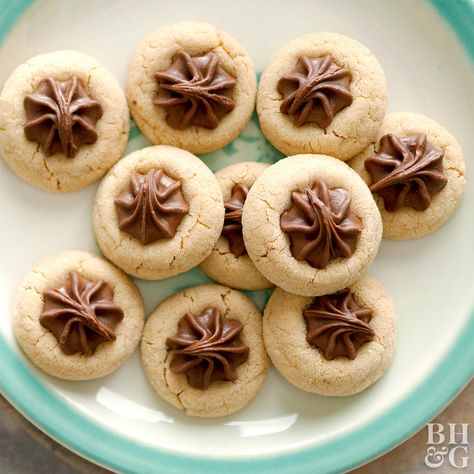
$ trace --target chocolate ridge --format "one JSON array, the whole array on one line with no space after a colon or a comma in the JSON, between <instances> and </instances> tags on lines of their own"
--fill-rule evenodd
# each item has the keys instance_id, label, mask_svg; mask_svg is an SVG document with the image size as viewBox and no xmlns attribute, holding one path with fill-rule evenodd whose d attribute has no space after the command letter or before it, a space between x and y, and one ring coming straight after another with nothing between
<instances>
[{"instance_id":1,"label":"chocolate ridge","mask_svg":"<svg viewBox=\"0 0 474 474\"><path fill-rule=\"evenodd\" d=\"M291 207L281 215L280 220L281 229L289 235L291 253L296 260L305 260L312 266L319 269L324 269L334 258L349 258L355 250L359 233L362 231L362 222L350 209L352 199L348 191L340 188L329 190L324 181L319 180L314 183L313 187L303 192L296 191L291 194L292 203Z\"/></svg>"},{"instance_id":2,"label":"chocolate ridge","mask_svg":"<svg viewBox=\"0 0 474 474\"><path fill-rule=\"evenodd\" d=\"M278 81L277 88L283 99L279 111L292 117L297 128L307 123L315 123L321 128L325 129L331 124L336 114L343 109L351 104L353 100L350 90L352 76L349 70L338 66L330 55L313 59L303 54L299 59L292 73L283 77Z\"/></svg>"},{"instance_id":3,"label":"chocolate ridge","mask_svg":"<svg viewBox=\"0 0 474 474\"><path fill-rule=\"evenodd\" d=\"M375 339L375 333L369 324L373 314L370 309L359 307L349 289L342 292L315 298L311 306L303 311L307 327L307 340L309 344L318 348L325 359L330 360L343 356L352 360L356 357L358 349L365 343Z\"/></svg>"},{"instance_id":4,"label":"chocolate ridge","mask_svg":"<svg viewBox=\"0 0 474 474\"><path fill-rule=\"evenodd\" d=\"M103 281L95 282L88 281L74 271L69 276L65 284L57 289L43 292L44 307L39 320L41 325L51 331L56 338L63 353L70 355L78 352L88 356L93 355L96 349L102 342L115 341L115 328L124 316L123 310L113 302L114 291L111 286Z\"/></svg>"},{"instance_id":5,"label":"chocolate ridge","mask_svg":"<svg viewBox=\"0 0 474 474\"><path fill-rule=\"evenodd\" d=\"M72 79L61 82L49 77L40 81L35 91L24 98L24 106L27 119L23 129L27 139L38 143L46 156L59 152L70 158L76 155L81 145L95 143L98 137L95 124L103 116L103 111L99 102L90 98L81 82L76 75Z\"/></svg>"},{"instance_id":6,"label":"chocolate ridge","mask_svg":"<svg viewBox=\"0 0 474 474\"><path fill-rule=\"evenodd\" d=\"M237 320L224 318L219 310L213 307L207 307L198 316L188 313L183 316L178 323L178 329L176 335L167 339L166 343L173 356L170 365L171 370L177 374L184 373L187 377L188 383L192 386L199 389L207 389L212 382L217 380L236 381L238 376L235 369L248 359L249 349L239 338L244 326Z\"/></svg>"},{"instance_id":7,"label":"chocolate ridge","mask_svg":"<svg viewBox=\"0 0 474 474\"><path fill-rule=\"evenodd\" d=\"M163 239L169 239L173 238L184 215L188 213L190 207L183 196L181 189L181 182L172 178L165 173L163 169L151 169L145 174L135 172L131 174L129 188L121 193L114 201L118 215L119 228L136 238L144 245Z\"/></svg>"},{"instance_id":8,"label":"chocolate ridge","mask_svg":"<svg viewBox=\"0 0 474 474\"><path fill-rule=\"evenodd\" d=\"M385 135L380 139L379 150L375 155L365 160L364 165L371 178L370 190L384 199L384 206L387 211L394 212L404 207L410 207L418 211L424 211L431 205L432 197L443 189L447 183L447 179L444 175L443 164L444 152L428 142L425 134L413 134L409 136L400 136L390 133Z\"/></svg>"},{"instance_id":9,"label":"chocolate ridge","mask_svg":"<svg viewBox=\"0 0 474 474\"><path fill-rule=\"evenodd\" d=\"M166 121L172 128L183 130L192 125L199 126L210 129L216 128L223 117L235 108L235 102L233 98L236 80L220 66L219 59L215 53L209 52L201 56L193 56L182 50L173 55L171 66L168 70L156 73L155 77L159 85L158 93L153 101L154 104L166 108Z\"/></svg>"}]
</instances>

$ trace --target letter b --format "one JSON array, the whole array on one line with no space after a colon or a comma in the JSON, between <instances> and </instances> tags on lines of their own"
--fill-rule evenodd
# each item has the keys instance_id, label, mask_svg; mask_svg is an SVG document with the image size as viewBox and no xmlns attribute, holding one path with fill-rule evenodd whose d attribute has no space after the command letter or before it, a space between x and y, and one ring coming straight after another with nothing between
<instances>
[{"instance_id":1,"label":"letter b","mask_svg":"<svg viewBox=\"0 0 474 474\"><path fill-rule=\"evenodd\" d=\"M444 443L445 439L445 437L443 433L444 428L442 424L438 423L429 423L427 424L428 432L428 439L427 444L434 445L436 445ZM435 439L436 436L436 441Z\"/></svg>"}]
</instances>

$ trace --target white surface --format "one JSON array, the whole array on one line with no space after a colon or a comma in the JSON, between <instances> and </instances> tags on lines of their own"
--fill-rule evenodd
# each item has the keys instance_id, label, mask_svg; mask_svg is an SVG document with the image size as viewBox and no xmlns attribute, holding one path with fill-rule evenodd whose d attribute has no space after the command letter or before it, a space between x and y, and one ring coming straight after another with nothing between
<instances>
[{"instance_id":1,"label":"white surface","mask_svg":"<svg viewBox=\"0 0 474 474\"><path fill-rule=\"evenodd\" d=\"M463 204L448 224L434 235L412 242L384 242L372 270L392 293L399 315L399 346L393 366L381 381L364 393L345 399L332 399L301 392L272 372L254 402L244 411L225 419L206 421L186 417L159 399L144 379L137 353L113 375L95 382L70 383L54 380L31 368L34 373L81 411L117 431L154 445L191 452L227 456L276 451L330 439L376 417L414 388L441 359L468 317L472 306L474 274L474 248L473 189L469 185ZM389 89L389 111L402 110L421 112L439 121L459 139L469 166L474 145L474 83L471 66L452 34L429 6L420 1L279 1L269 2L253 0L236 2L208 1L88 1L66 2L48 0L37 2L20 21L0 50L0 84L17 65L34 54L61 48L78 49L95 57L109 67L124 85L127 64L134 47L145 34L163 24L184 19L209 21L230 32L248 49L260 72L270 56L280 45L299 34L325 30L350 35L365 44L376 54L385 70ZM90 213L95 186L74 194L54 195L38 191L17 179L0 159L0 216L0 331L15 348L10 316L15 292L23 276L37 260L60 250L81 249L97 251L90 223ZM138 282L144 294L148 312L176 286L200 282L200 273L194 270L189 277L178 277L169 282ZM250 143L220 165L252 159ZM145 142L139 139L128 150L142 146Z\"/></svg>"}]
</instances>

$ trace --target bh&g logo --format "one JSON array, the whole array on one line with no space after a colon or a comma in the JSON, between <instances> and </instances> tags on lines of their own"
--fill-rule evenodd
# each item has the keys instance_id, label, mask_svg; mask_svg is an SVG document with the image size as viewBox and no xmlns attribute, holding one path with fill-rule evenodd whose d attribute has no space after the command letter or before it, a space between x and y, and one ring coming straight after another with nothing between
<instances>
[{"instance_id":1,"label":"bh&g logo","mask_svg":"<svg viewBox=\"0 0 474 474\"><path fill-rule=\"evenodd\" d=\"M432 468L438 468L447 460L452 467L457 468L464 468L468 467L468 447L469 443L468 438L468 429L469 423L448 423L447 430L441 423L427 423L428 430L427 451L424 462L427 467Z\"/></svg>"}]
</instances>

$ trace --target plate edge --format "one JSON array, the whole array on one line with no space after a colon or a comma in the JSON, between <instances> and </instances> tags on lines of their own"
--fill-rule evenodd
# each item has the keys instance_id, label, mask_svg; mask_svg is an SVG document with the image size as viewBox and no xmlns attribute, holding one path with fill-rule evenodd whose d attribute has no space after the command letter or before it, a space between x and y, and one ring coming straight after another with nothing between
<instances>
[{"instance_id":1,"label":"plate edge","mask_svg":"<svg viewBox=\"0 0 474 474\"><path fill-rule=\"evenodd\" d=\"M187 461L193 463L193 472L205 472L213 468L222 469L225 462L226 472L237 472L245 466L247 473L252 466L256 472L307 472L322 469L311 459L306 459L307 455L326 456L316 452L327 446L311 447L286 454L264 456L260 460L250 459L241 460L223 459L210 460L191 456L171 454L152 447L152 454L157 457L149 464L138 471L128 463L128 467L119 463L111 464L106 454L116 454L116 449L104 451L97 457L97 444L92 442L90 451L86 450L72 439L68 441L55 434L54 424L43 416L43 423L32 414L33 409L20 401L6 388L8 377L0 379L0 391L24 416L54 439L80 455L106 467L124 472L157 472L157 467L164 473L183 472L185 467L179 468L176 463ZM435 407L422 417L422 422L416 423L397 437L385 440L382 447L373 451L363 459L352 462L339 462L339 468L331 467L322 471L326 473L343 471L368 462L391 449L413 434L447 405L457 395L473 376L474 372L469 363L462 365L459 360L471 360L474 356L474 345L470 344L474 336L474 313L471 309L471 315L452 348L419 386L414 389L402 402L374 422L364 425L361 429L350 432L345 438L354 437L359 431L372 432L376 425L393 411L399 411L400 407L406 403L413 403L412 410L421 391L430 396L433 406L433 393L437 396ZM446 0L427 0L449 25L474 63L474 0L459 0L453 3ZM14 2L5 2L0 23L0 44L17 20L33 1L29 0L18 0ZM7 344L0 335L0 373L5 374L8 365L4 356L15 358L14 354L8 354ZM103 430L105 435L116 435L91 420L84 420L92 430ZM347 460L348 447L339 445L336 450L337 460L341 461L342 453ZM59 399L38 381L34 380L43 395ZM440 394L434 389L447 386L451 389ZM168 457L169 466L156 466ZM20 369L29 374L24 365L17 359ZM449 377L439 380L442 372ZM362 441L368 441L362 434ZM451 379L451 384L447 383L447 379ZM464 353L460 350L464 345Z\"/></svg>"}]
</instances>

